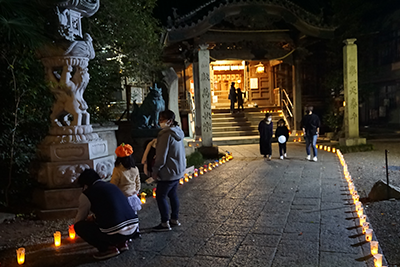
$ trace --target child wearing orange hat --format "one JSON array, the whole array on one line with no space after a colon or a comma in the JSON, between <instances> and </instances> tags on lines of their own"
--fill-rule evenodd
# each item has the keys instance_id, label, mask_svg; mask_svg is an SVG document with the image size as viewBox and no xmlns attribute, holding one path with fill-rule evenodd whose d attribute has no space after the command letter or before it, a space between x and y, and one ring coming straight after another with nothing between
<instances>
[{"instance_id":1,"label":"child wearing orange hat","mask_svg":"<svg viewBox=\"0 0 400 267\"><path fill-rule=\"evenodd\" d=\"M111 180L110 182L118 186L127 198L133 210L136 212L141 209L141 201L137 195L140 191L141 185L140 177L138 168L135 166L135 162L132 156L133 150L130 144L122 144L117 147L115 151L117 158L115 162L115 166L113 171Z\"/></svg>"}]
</instances>

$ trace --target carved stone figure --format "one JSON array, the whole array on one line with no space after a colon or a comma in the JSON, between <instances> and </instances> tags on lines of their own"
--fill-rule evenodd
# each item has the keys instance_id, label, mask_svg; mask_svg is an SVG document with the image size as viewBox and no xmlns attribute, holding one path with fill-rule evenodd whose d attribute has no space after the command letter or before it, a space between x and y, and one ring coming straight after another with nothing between
<instances>
[{"instance_id":1,"label":"carved stone figure","mask_svg":"<svg viewBox=\"0 0 400 267\"><path fill-rule=\"evenodd\" d=\"M164 111L165 109L165 102L162 96L162 88L158 88L156 83L154 88L150 87L150 91L144 100L142 105L139 107L134 101L133 106L133 112L131 118L134 128L144 129L149 128L159 128L158 120L159 118L159 112Z\"/></svg>"}]
</instances>

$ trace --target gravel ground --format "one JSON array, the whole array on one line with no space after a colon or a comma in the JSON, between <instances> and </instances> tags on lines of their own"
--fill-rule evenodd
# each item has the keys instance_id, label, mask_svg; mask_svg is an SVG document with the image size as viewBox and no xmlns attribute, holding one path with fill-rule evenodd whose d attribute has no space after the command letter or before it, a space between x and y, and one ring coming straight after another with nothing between
<instances>
[{"instance_id":1,"label":"gravel ground","mask_svg":"<svg viewBox=\"0 0 400 267\"><path fill-rule=\"evenodd\" d=\"M386 180L385 157L385 149L390 150L388 156L389 166L400 166L400 140L393 140L379 141L368 141L374 145L374 151L351 153L344 155L355 184L361 198L366 198L374 183L381 179ZM365 211L385 256L388 262L390 267L400 266L400 201L394 200L364 203ZM72 220L42 221L38 220L26 219L22 217L17 217L16 219L0 224L0 261L1 259L1 252L7 250L29 245L52 243L53 237L48 234L61 230L63 235L67 235L67 230L65 226L72 224ZM400 170L389 170L390 184L400 186Z\"/></svg>"},{"instance_id":2,"label":"gravel ground","mask_svg":"<svg viewBox=\"0 0 400 267\"><path fill-rule=\"evenodd\" d=\"M345 159L357 190L361 198L366 198L372 187L377 181L382 180L386 181L385 154L385 149L389 150L388 158L389 172L389 181L391 185L400 186L400 170L392 170L391 166L400 167L400 140L383 140L381 141L375 140L368 142L374 145L374 151L352 153L344 154ZM390 266L400 266L400 201L394 200L375 202L364 202L365 211L385 256Z\"/></svg>"}]
</instances>

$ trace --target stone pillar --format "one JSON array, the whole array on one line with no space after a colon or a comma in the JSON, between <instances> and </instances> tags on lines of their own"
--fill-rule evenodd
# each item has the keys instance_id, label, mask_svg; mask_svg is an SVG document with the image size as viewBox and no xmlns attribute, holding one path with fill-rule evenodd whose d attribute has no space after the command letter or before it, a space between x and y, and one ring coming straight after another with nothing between
<instances>
[{"instance_id":1,"label":"stone pillar","mask_svg":"<svg viewBox=\"0 0 400 267\"><path fill-rule=\"evenodd\" d=\"M210 56L208 48L208 44L200 45L200 49L198 53L199 69L199 76L200 102L201 110L200 108L201 116L201 132L202 142L203 146L210 147L212 146L212 122L211 105L210 82Z\"/></svg>"},{"instance_id":2,"label":"stone pillar","mask_svg":"<svg viewBox=\"0 0 400 267\"><path fill-rule=\"evenodd\" d=\"M357 40L355 39L347 39L344 41L345 45L343 48L343 60L344 88L345 110L344 118L345 132L345 138L342 138L339 140L341 145L351 146L358 145L367 143L365 138L359 138L359 121L358 90L358 77L357 54L357 45L353 43Z\"/></svg>"},{"instance_id":3,"label":"stone pillar","mask_svg":"<svg viewBox=\"0 0 400 267\"><path fill-rule=\"evenodd\" d=\"M293 66L292 67L292 73L293 81L292 79L293 89L293 119L294 131L301 130L301 126L300 123L302 119L303 114L302 99L301 75L301 73L300 60L296 59Z\"/></svg>"},{"instance_id":4,"label":"stone pillar","mask_svg":"<svg viewBox=\"0 0 400 267\"><path fill-rule=\"evenodd\" d=\"M194 116L195 122L195 135L197 136L201 136L201 109L201 100L200 98L201 94L199 84L199 64L196 60L193 63L193 70L194 90L194 98L195 110L194 108L195 114L194 113L195 117Z\"/></svg>"},{"instance_id":5,"label":"stone pillar","mask_svg":"<svg viewBox=\"0 0 400 267\"><path fill-rule=\"evenodd\" d=\"M181 120L179 110L179 90L178 83L179 79L178 76L175 71L171 66L169 69L161 71L164 76L164 79L163 79L168 88L168 109L174 112L175 114L175 119L181 126Z\"/></svg>"}]
</instances>

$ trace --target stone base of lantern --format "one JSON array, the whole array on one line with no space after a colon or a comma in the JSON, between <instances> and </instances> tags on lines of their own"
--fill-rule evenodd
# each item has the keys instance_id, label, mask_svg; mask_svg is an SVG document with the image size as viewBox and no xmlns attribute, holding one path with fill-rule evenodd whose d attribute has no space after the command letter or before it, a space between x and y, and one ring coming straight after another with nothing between
<instances>
[{"instance_id":1,"label":"stone base of lantern","mask_svg":"<svg viewBox=\"0 0 400 267\"><path fill-rule=\"evenodd\" d=\"M70 188L74 184L76 180L79 176L82 171L88 168L92 168L99 174L101 178L105 179L111 176L113 169L115 160L113 155L109 155L111 156L107 156L94 159L83 159L74 161L58 162L47 162L43 163L41 167L38 175L38 179L39 183L47 185L45 187L51 189L62 188Z\"/></svg>"},{"instance_id":2,"label":"stone base of lantern","mask_svg":"<svg viewBox=\"0 0 400 267\"><path fill-rule=\"evenodd\" d=\"M33 202L37 207L36 214L40 219L45 220L49 220L65 218L71 218L75 217L79 203L79 197L82 191L82 188L67 188L63 189L36 189L33 194Z\"/></svg>"},{"instance_id":3,"label":"stone base of lantern","mask_svg":"<svg viewBox=\"0 0 400 267\"><path fill-rule=\"evenodd\" d=\"M219 150L218 151L218 146L208 146L210 147L204 146L202 146L198 148L198 151L206 158L218 158Z\"/></svg>"},{"instance_id":4,"label":"stone base of lantern","mask_svg":"<svg viewBox=\"0 0 400 267\"><path fill-rule=\"evenodd\" d=\"M362 145L366 144L366 138L340 138L339 140L339 144L342 146L353 146Z\"/></svg>"},{"instance_id":5,"label":"stone base of lantern","mask_svg":"<svg viewBox=\"0 0 400 267\"><path fill-rule=\"evenodd\" d=\"M48 220L67 219L71 219L75 217L77 213L78 209L76 208L70 208L66 209L62 209L46 210L37 210L35 213L38 218L42 220Z\"/></svg>"}]
</instances>

